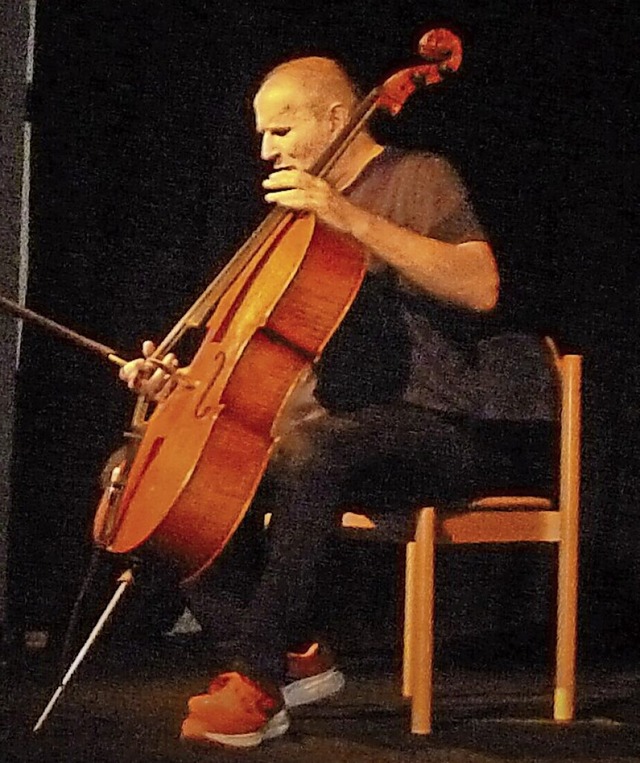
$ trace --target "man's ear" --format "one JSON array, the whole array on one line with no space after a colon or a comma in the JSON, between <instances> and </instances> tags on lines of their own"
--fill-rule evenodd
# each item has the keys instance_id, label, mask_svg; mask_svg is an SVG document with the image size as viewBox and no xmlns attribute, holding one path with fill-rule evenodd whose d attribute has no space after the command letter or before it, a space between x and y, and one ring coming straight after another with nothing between
<instances>
[{"instance_id":1,"label":"man's ear","mask_svg":"<svg viewBox=\"0 0 640 763\"><path fill-rule=\"evenodd\" d=\"M331 129L334 135L338 133L349 121L349 113L346 107L341 102L336 102L329 107L329 114Z\"/></svg>"}]
</instances>

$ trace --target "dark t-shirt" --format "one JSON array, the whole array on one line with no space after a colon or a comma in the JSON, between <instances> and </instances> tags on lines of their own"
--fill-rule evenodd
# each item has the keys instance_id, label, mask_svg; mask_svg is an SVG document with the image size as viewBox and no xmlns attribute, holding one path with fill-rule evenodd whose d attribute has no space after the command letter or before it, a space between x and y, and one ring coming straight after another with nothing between
<instances>
[{"instance_id":1,"label":"dark t-shirt","mask_svg":"<svg viewBox=\"0 0 640 763\"><path fill-rule=\"evenodd\" d=\"M553 398L550 376L539 341L534 337L506 334L498 316L471 312L425 296L390 268L368 274L351 310L326 349L317 367L316 398L330 410L341 411L401 399L423 407L477 418L525 420L552 418ZM356 204L426 236L450 243L486 239L470 203L465 186L449 163L438 155L386 149L365 168L345 194Z\"/></svg>"}]
</instances>

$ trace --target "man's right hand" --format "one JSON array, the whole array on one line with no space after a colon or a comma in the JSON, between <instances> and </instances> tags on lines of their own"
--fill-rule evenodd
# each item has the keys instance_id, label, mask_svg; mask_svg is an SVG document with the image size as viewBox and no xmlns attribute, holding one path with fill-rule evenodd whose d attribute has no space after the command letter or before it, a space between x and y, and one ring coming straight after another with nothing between
<instances>
[{"instance_id":1,"label":"man's right hand","mask_svg":"<svg viewBox=\"0 0 640 763\"><path fill-rule=\"evenodd\" d=\"M142 344L143 356L131 361L122 366L119 373L120 378L127 383L128 387L156 402L165 400L178 383L176 375L178 368L178 361L173 353L169 353L161 359L150 359L156 348L153 342L146 340Z\"/></svg>"}]
</instances>

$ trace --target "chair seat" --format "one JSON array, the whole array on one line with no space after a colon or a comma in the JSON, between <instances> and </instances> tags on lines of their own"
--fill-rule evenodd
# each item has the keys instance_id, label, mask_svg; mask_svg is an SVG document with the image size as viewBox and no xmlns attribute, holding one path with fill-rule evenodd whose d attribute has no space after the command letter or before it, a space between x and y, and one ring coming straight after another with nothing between
<instances>
[{"instance_id":1,"label":"chair seat","mask_svg":"<svg viewBox=\"0 0 640 763\"><path fill-rule=\"evenodd\" d=\"M552 510L554 507L553 501L547 497L537 496L501 496L489 496L476 499L470 501L465 508L476 509L480 510L484 509L501 510L525 509L536 510Z\"/></svg>"},{"instance_id":2,"label":"chair seat","mask_svg":"<svg viewBox=\"0 0 640 763\"><path fill-rule=\"evenodd\" d=\"M557 539L557 520L554 509L554 502L548 498L537 496L499 496L481 497L459 505L448 506L437 512L443 517L442 528L438 538L439 542L452 542L451 533L456 531L460 525L484 525L485 532L479 535L484 538L484 542L510 540L514 533L524 532L526 540L543 539ZM408 515L402 514L370 512L365 507L352 507L342 514L341 525L343 529L357 531L375 531L383 538L393 541L406 541L413 530L411 524L415 519L415 511ZM542 519L549 527L548 532L541 532L539 520L533 517L534 512L544 512ZM532 526L528 533L524 528ZM532 512L532 517L527 516L527 512Z\"/></svg>"}]
</instances>

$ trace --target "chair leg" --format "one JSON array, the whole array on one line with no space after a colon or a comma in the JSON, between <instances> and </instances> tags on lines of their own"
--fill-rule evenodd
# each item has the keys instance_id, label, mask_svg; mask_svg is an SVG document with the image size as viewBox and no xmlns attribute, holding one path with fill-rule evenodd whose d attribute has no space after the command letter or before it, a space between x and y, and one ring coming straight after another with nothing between
<instances>
[{"instance_id":1,"label":"chair leg","mask_svg":"<svg viewBox=\"0 0 640 763\"><path fill-rule=\"evenodd\" d=\"M578 583L578 545L577 536L562 539L559 547L557 604L556 667L554 698L554 720L564 722L573 720L575 712L575 687Z\"/></svg>"},{"instance_id":2,"label":"chair leg","mask_svg":"<svg viewBox=\"0 0 640 763\"><path fill-rule=\"evenodd\" d=\"M575 356L565 356L563 360L562 421L560 504L562 519L558 554L557 623L556 648L556 673L554 697L554 720L559 721L571 721L575 713L575 682L579 548L580 457L581 412L580 407L581 359Z\"/></svg>"},{"instance_id":3,"label":"chair leg","mask_svg":"<svg viewBox=\"0 0 640 763\"><path fill-rule=\"evenodd\" d=\"M402 696L408 698L412 696L412 679L413 657L415 646L413 642L414 630L414 624L413 620L415 604L415 548L416 544L413 540L407 544L405 554L405 588L404 611L403 640L402 681Z\"/></svg>"},{"instance_id":4,"label":"chair leg","mask_svg":"<svg viewBox=\"0 0 640 763\"><path fill-rule=\"evenodd\" d=\"M412 636L410 640L411 650L410 685L412 697L411 722L411 732L415 734L427 734L431 733L433 682L434 602L435 546L435 508L429 507L419 511L415 540L415 547L411 578L413 613L411 620Z\"/></svg>"}]
</instances>

